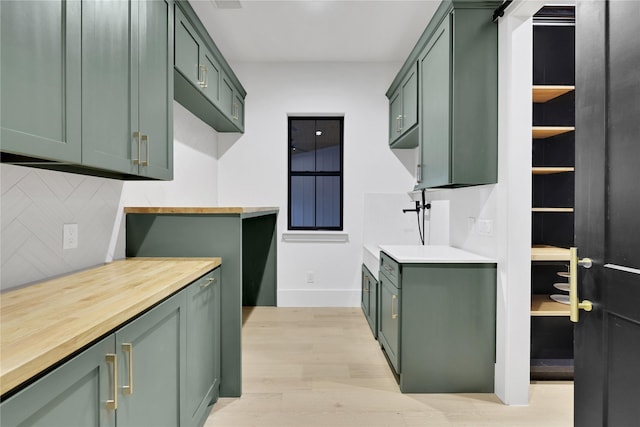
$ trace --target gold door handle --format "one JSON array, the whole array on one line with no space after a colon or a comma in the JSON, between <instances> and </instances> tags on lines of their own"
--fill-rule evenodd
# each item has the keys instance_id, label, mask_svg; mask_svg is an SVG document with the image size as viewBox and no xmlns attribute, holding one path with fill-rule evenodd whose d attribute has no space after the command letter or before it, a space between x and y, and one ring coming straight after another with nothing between
<instances>
[{"instance_id":1,"label":"gold door handle","mask_svg":"<svg viewBox=\"0 0 640 427\"><path fill-rule=\"evenodd\" d=\"M150 155L149 140L148 135L146 135L142 134L140 139L146 146L146 160L143 162L138 163L142 166L149 166Z\"/></svg>"},{"instance_id":2,"label":"gold door handle","mask_svg":"<svg viewBox=\"0 0 640 427\"><path fill-rule=\"evenodd\" d=\"M216 282L218 280L214 277L210 278L208 278L206 283L201 283L200 286L201 289L204 289L211 285L211 284Z\"/></svg>"},{"instance_id":3,"label":"gold door handle","mask_svg":"<svg viewBox=\"0 0 640 427\"><path fill-rule=\"evenodd\" d=\"M398 315L398 314L394 312L394 301L398 300L397 299L397 297L394 293L394 295L392 295L391 308L391 318L393 319L397 319Z\"/></svg>"},{"instance_id":4,"label":"gold door handle","mask_svg":"<svg viewBox=\"0 0 640 427\"><path fill-rule=\"evenodd\" d=\"M581 266L585 268L591 268L592 264L592 260L589 258L578 259L577 248L573 247L570 250L569 282L570 316L570 320L575 323L579 321L579 310L591 311L593 307L592 302L588 300L579 301L577 290L577 267Z\"/></svg>"},{"instance_id":5,"label":"gold door handle","mask_svg":"<svg viewBox=\"0 0 640 427\"><path fill-rule=\"evenodd\" d=\"M141 134L138 130L133 133L133 137L137 140L138 150L138 157L137 159L133 159L133 164L136 165L140 164L141 152Z\"/></svg>"},{"instance_id":6,"label":"gold door handle","mask_svg":"<svg viewBox=\"0 0 640 427\"><path fill-rule=\"evenodd\" d=\"M124 393L128 395L133 395L133 349L131 343L123 343L122 346L123 351L128 354L128 385L122 386Z\"/></svg>"},{"instance_id":7,"label":"gold door handle","mask_svg":"<svg viewBox=\"0 0 640 427\"><path fill-rule=\"evenodd\" d=\"M105 405L106 409L111 410L116 410L118 405L117 397L118 391L117 380L118 376L117 369L117 354L107 354L106 359L107 363L113 364L113 399L106 400Z\"/></svg>"}]
</instances>

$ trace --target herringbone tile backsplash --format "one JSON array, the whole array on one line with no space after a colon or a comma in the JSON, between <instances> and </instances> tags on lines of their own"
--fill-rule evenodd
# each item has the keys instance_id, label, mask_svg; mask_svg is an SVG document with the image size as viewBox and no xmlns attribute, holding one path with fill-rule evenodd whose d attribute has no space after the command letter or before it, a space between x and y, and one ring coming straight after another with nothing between
<instances>
[{"instance_id":1,"label":"herringbone tile backsplash","mask_svg":"<svg viewBox=\"0 0 640 427\"><path fill-rule=\"evenodd\" d=\"M2 164L0 168L1 176L1 289L5 289L99 264L105 262L123 186L121 181ZM63 225L67 223L78 223L78 249L62 249Z\"/></svg>"}]
</instances>

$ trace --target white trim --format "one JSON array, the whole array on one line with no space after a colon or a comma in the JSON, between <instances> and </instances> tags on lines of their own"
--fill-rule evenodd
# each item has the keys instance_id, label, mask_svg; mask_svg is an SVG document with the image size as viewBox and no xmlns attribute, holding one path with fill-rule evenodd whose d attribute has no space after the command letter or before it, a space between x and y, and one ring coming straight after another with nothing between
<instances>
[{"instance_id":1,"label":"white trim","mask_svg":"<svg viewBox=\"0 0 640 427\"><path fill-rule=\"evenodd\" d=\"M315 290L307 289L291 289L287 290L278 290L278 307L360 307L361 303L361 289L355 289L347 290L339 289Z\"/></svg>"},{"instance_id":2,"label":"white trim","mask_svg":"<svg viewBox=\"0 0 640 427\"><path fill-rule=\"evenodd\" d=\"M316 232L286 232L282 234L282 241L287 242L311 242L318 243L316 242L333 243L345 243L349 242L349 235L345 232L338 233Z\"/></svg>"},{"instance_id":3,"label":"white trim","mask_svg":"<svg viewBox=\"0 0 640 427\"><path fill-rule=\"evenodd\" d=\"M329 113L331 112L317 113L305 112L303 113L287 113L287 117L345 117L345 113L343 112Z\"/></svg>"},{"instance_id":4,"label":"white trim","mask_svg":"<svg viewBox=\"0 0 640 427\"><path fill-rule=\"evenodd\" d=\"M637 269L629 267L621 266L613 264L605 264L603 267L630 273L640 275L640 269Z\"/></svg>"}]
</instances>

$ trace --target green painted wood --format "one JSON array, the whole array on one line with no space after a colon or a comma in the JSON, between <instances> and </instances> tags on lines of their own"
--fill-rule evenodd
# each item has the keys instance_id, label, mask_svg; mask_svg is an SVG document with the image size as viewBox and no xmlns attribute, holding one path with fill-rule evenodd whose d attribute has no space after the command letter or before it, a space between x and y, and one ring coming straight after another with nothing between
<instances>
[{"instance_id":1,"label":"green painted wood","mask_svg":"<svg viewBox=\"0 0 640 427\"><path fill-rule=\"evenodd\" d=\"M138 63L138 89L139 99L138 103L139 131L148 137L147 143L142 143L142 157L148 164L140 167L140 175L156 179L171 180L173 176L173 58L173 14L174 6L171 0L149 1L139 2L140 24L138 28L138 39L140 45Z\"/></svg>"},{"instance_id":2,"label":"green painted wood","mask_svg":"<svg viewBox=\"0 0 640 427\"><path fill-rule=\"evenodd\" d=\"M403 392L435 393L452 392L476 392L489 393L494 391L496 289L496 264L403 264L401 313L402 319L400 356L401 360L400 387Z\"/></svg>"},{"instance_id":3,"label":"green painted wood","mask_svg":"<svg viewBox=\"0 0 640 427\"><path fill-rule=\"evenodd\" d=\"M456 185L497 183L498 133L498 48L497 25L491 22L492 11L483 9L461 9L454 11L453 16L455 34L452 41L453 51L453 80L452 111L451 184Z\"/></svg>"},{"instance_id":4,"label":"green painted wood","mask_svg":"<svg viewBox=\"0 0 640 427\"><path fill-rule=\"evenodd\" d=\"M451 76L451 28L450 19L446 17L427 46L423 55L420 59L421 111L421 154L420 167L421 179L418 184L420 188L434 187L448 184L450 180L450 154L449 147L451 139L450 124L451 115L450 108Z\"/></svg>"},{"instance_id":5,"label":"green painted wood","mask_svg":"<svg viewBox=\"0 0 640 427\"><path fill-rule=\"evenodd\" d=\"M201 62L205 67L205 78L204 76L205 86L201 88L204 94L212 103L217 104L219 103L220 91L221 68L213 55L209 51L205 49L201 57Z\"/></svg>"},{"instance_id":6,"label":"green painted wood","mask_svg":"<svg viewBox=\"0 0 640 427\"><path fill-rule=\"evenodd\" d=\"M244 132L244 99L246 92L222 55L188 2L184 1L176 1L176 28L174 94L175 100L219 132Z\"/></svg>"},{"instance_id":7,"label":"green painted wood","mask_svg":"<svg viewBox=\"0 0 640 427\"><path fill-rule=\"evenodd\" d=\"M391 145L394 142L399 138L401 134L400 127L400 118L402 114L402 103L401 90L399 89L390 97L389 104L389 140Z\"/></svg>"},{"instance_id":8,"label":"green painted wood","mask_svg":"<svg viewBox=\"0 0 640 427\"><path fill-rule=\"evenodd\" d=\"M79 163L81 159L81 123L80 119L81 103L81 3L77 1L58 1L41 2L21 1L0 1L1 34L0 83L2 89L0 99L0 136L3 152L29 156L36 156L43 159Z\"/></svg>"},{"instance_id":9,"label":"green painted wood","mask_svg":"<svg viewBox=\"0 0 640 427\"><path fill-rule=\"evenodd\" d=\"M203 49L202 42L197 33L180 8L176 7L175 10L175 59L174 66L188 81L194 85L199 86L202 77L200 75L201 72L200 67Z\"/></svg>"},{"instance_id":10,"label":"green painted wood","mask_svg":"<svg viewBox=\"0 0 640 427\"><path fill-rule=\"evenodd\" d=\"M276 247L277 215L266 215L242 219L242 306L277 306L277 272Z\"/></svg>"},{"instance_id":11,"label":"green painted wood","mask_svg":"<svg viewBox=\"0 0 640 427\"><path fill-rule=\"evenodd\" d=\"M113 365L107 363L105 355L114 352L115 342L114 336L112 335L97 343L27 387L0 404L0 425L7 427L17 426L26 427L116 427L115 411L106 409L104 402L113 397Z\"/></svg>"},{"instance_id":12,"label":"green painted wood","mask_svg":"<svg viewBox=\"0 0 640 427\"><path fill-rule=\"evenodd\" d=\"M364 264L362 270L361 307L373 334L377 339L378 333L378 282Z\"/></svg>"},{"instance_id":13,"label":"green painted wood","mask_svg":"<svg viewBox=\"0 0 640 427\"><path fill-rule=\"evenodd\" d=\"M82 98L82 163L88 166L107 169L129 174L138 174L138 166L131 160L137 158L137 150L132 155L133 131L139 129L137 108L138 78L137 60L138 54L138 9L126 1L114 2L84 1L82 9L82 79L83 83Z\"/></svg>"},{"instance_id":14,"label":"green painted wood","mask_svg":"<svg viewBox=\"0 0 640 427\"><path fill-rule=\"evenodd\" d=\"M402 132L405 133L415 125L417 124L418 120L418 75L417 64L410 71L403 81L401 86L402 98Z\"/></svg>"},{"instance_id":15,"label":"green painted wood","mask_svg":"<svg viewBox=\"0 0 640 427\"><path fill-rule=\"evenodd\" d=\"M181 215L126 214L126 256L188 256L192 257L211 256L222 258L221 279L223 285L221 289L221 321L223 326L221 336L221 378L220 395L224 397L240 397L242 389L241 378L241 338L243 287L245 283L243 278L244 262L252 263L252 259L244 259L243 244L244 224L251 225L239 215ZM262 237L269 239L269 252L265 266L262 283L265 288L260 290L260 297L255 301L262 301L262 293L271 294L274 302L277 290L276 273L275 225L272 234L262 233L246 234L252 245L261 246ZM276 213L267 215L274 217L271 221L275 224Z\"/></svg>"},{"instance_id":16,"label":"green painted wood","mask_svg":"<svg viewBox=\"0 0 640 427\"><path fill-rule=\"evenodd\" d=\"M378 339L394 369L396 373L402 373L404 368L401 362L401 337L400 333L401 315L402 308L400 301L402 296L400 291L384 273L380 270L378 281L380 300L380 304L378 308L379 315L378 322Z\"/></svg>"},{"instance_id":17,"label":"green painted wood","mask_svg":"<svg viewBox=\"0 0 640 427\"><path fill-rule=\"evenodd\" d=\"M180 292L122 328L116 331L116 349L119 365L118 373L119 395L116 419L118 426L162 426L173 427L180 425L186 379L186 292ZM133 359L133 393L127 394L123 386L129 385L129 364ZM132 359L124 349L123 344L132 344Z\"/></svg>"},{"instance_id":18,"label":"green painted wood","mask_svg":"<svg viewBox=\"0 0 640 427\"><path fill-rule=\"evenodd\" d=\"M187 307L186 391L186 407L184 412L182 425L186 427L190 426L201 427L209 413L210 405L218 399L220 380L220 295L221 281L220 268L216 269L186 288Z\"/></svg>"}]
</instances>

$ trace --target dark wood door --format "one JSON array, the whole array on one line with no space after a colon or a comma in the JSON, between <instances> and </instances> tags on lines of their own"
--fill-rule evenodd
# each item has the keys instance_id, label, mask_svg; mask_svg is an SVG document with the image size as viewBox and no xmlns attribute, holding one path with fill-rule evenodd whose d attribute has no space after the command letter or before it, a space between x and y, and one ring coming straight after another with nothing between
<instances>
[{"instance_id":1,"label":"dark wood door","mask_svg":"<svg viewBox=\"0 0 640 427\"><path fill-rule=\"evenodd\" d=\"M575 325L575 425L580 427L599 426L640 426L640 78L640 40L639 36L640 2L632 1L580 2L576 9L576 242L580 257L589 257L594 261L590 269L579 268L579 297L593 302L593 312L580 311L580 320Z\"/></svg>"}]
</instances>

